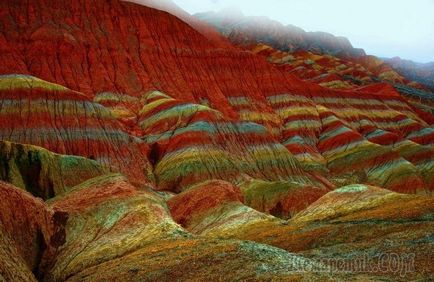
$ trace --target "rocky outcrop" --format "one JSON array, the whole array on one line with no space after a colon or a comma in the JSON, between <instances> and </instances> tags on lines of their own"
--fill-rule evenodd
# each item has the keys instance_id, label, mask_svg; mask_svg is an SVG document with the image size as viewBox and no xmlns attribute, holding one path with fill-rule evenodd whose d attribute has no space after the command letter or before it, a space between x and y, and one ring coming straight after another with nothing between
<instances>
[{"instance_id":1,"label":"rocky outcrop","mask_svg":"<svg viewBox=\"0 0 434 282\"><path fill-rule=\"evenodd\" d=\"M95 262L103 262L113 260L141 247L151 240L162 240L166 236L179 230L164 210L163 201L152 192L140 191L129 183L124 177L115 174L103 176L89 180L73 188L69 192L51 199L48 204L54 209L67 214L69 218L66 227L66 242L59 250L57 256L53 258L53 264L46 279L51 280L65 280L77 275L82 271L95 265Z\"/></svg>"},{"instance_id":2,"label":"rocky outcrop","mask_svg":"<svg viewBox=\"0 0 434 282\"><path fill-rule=\"evenodd\" d=\"M331 190L323 187L319 187L311 185L302 185L294 181L266 181L259 179L248 179L239 184L244 200L245 205L262 212L279 218L286 219L293 217L294 215L308 207L312 203Z\"/></svg>"},{"instance_id":3,"label":"rocky outcrop","mask_svg":"<svg viewBox=\"0 0 434 282\"><path fill-rule=\"evenodd\" d=\"M167 202L173 219L180 224L186 229L195 234L207 235L224 230L235 229L247 223L245 222L278 221L277 219L248 207L243 204L244 200L241 189L227 182L222 181L212 180L197 185L186 191L172 197Z\"/></svg>"},{"instance_id":4,"label":"rocky outcrop","mask_svg":"<svg viewBox=\"0 0 434 282\"><path fill-rule=\"evenodd\" d=\"M36 278L41 278L42 272L47 266L47 260L55 255L58 247L62 245L65 241L65 234L64 225L67 219L67 214L57 211L52 210L40 199L35 198L28 193L18 188L4 182L0 181L0 196L1 200L0 207L0 277L6 281L36 281Z\"/></svg>"},{"instance_id":5,"label":"rocky outcrop","mask_svg":"<svg viewBox=\"0 0 434 282\"><path fill-rule=\"evenodd\" d=\"M108 169L103 167L96 162L82 157L62 155L55 154L45 149L34 146L0 141L0 179L28 191L36 197L47 199L65 192L70 188L88 179L107 173Z\"/></svg>"}]
</instances>

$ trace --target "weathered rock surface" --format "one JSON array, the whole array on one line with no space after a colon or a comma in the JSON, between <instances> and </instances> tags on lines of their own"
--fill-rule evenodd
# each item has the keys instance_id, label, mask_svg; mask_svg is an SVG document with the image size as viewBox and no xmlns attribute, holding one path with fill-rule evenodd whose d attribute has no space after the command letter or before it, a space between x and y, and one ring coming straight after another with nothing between
<instances>
[{"instance_id":1,"label":"weathered rock surface","mask_svg":"<svg viewBox=\"0 0 434 282\"><path fill-rule=\"evenodd\" d=\"M160 90L184 100L198 102L202 99L208 100L211 106L227 114L234 114L229 105L227 97L243 93L261 100L263 92L281 92L290 85L291 78L287 78L260 58L234 48L224 48L210 40L179 19L165 12L132 3L117 1L58 1L54 4L49 1L40 0L29 2L25 1L1 2L1 9L2 41L1 39L2 60L10 61L0 66L0 74L22 73L31 74L44 80L57 83L92 96L102 92L118 92L138 97L150 90ZM29 17L21 17L24 13Z\"/></svg>"},{"instance_id":2,"label":"weathered rock surface","mask_svg":"<svg viewBox=\"0 0 434 282\"><path fill-rule=\"evenodd\" d=\"M301 276L296 272L301 264L316 265L319 269L320 264L272 247L250 242L196 237L185 231L171 219L162 197L151 191L140 190L129 184L125 178L119 175L108 175L84 182L65 195L61 195L49 201L50 206L54 209L68 214L69 218L66 227L66 241L52 261L52 268L44 275L44 280L92 281L123 280L129 281L144 280L168 280L175 278L181 281L213 279L257 279L261 280L274 279L293 279Z\"/></svg>"},{"instance_id":3,"label":"weathered rock surface","mask_svg":"<svg viewBox=\"0 0 434 282\"><path fill-rule=\"evenodd\" d=\"M195 234L206 234L218 231L235 229L248 223L266 221L280 221L270 216L268 216L244 205L244 198L239 188L223 181L214 180L202 183L170 198L167 202L169 208L173 219L186 229Z\"/></svg>"},{"instance_id":4,"label":"weathered rock surface","mask_svg":"<svg viewBox=\"0 0 434 282\"><path fill-rule=\"evenodd\" d=\"M434 251L431 236L434 221L433 215L434 211L433 198L420 196L399 194L375 187L362 185L350 185L336 190L325 195L305 210L283 224L272 221L248 224L243 227L213 233L213 236L251 240L275 246L293 252L301 254L315 260L334 262L338 260L349 263L365 259L366 266L358 268L358 273L370 273L370 276L387 280L396 279L404 281L408 279L421 279L433 272L431 260ZM384 255L392 254L399 255L400 267L380 268L380 262L388 266L393 262L385 260ZM346 269L338 267L334 270L341 270Z\"/></svg>"},{"instance_id":5,"label":"weathered rock surface","mask_svg":"<svg viewBox=\"0 0 434 282\"><path fill-rule=\"evenodd\" d=\"M0 215L0 279L7 281L36 281L36 277L40 278L43 270L46 266L47 259L55 255L57 248L65 242L65 234L64 225L67 219L67 215L65 213L54 211L50 208L40 199L35 198L28 193L18 188L4 182L0 181L0 206L1 210Z\"/></svg>"},{"instance_id":6,"label":"weathered rock surface","mask_svg":"<svg viewBox=\"0 0 434 282\"><path fill-rule=\"evenodd\" d=\"M28 191L35 196L45 199L48 199L62 193L88 179L107 173L109 170L103 167L95 161L80 157L55 154L43 148L29 145L18 144L5 141L0 141L0 179Z\"/></svg>"}]
</instances>

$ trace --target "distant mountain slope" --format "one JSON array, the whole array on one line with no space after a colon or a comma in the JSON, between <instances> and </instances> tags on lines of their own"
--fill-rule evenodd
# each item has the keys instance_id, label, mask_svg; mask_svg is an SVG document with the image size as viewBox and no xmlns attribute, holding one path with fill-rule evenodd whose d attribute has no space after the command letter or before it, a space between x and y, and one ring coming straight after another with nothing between
<instances>
[{"instance_id":1,"label":"distant mountain slope","mask_svg":"<svg viewBox=\"0 0 434 282\"><path fill-rule=\"evenodd\" d=\"M250 47L246 46L245 48L250 50L254 53L266 57L268 61L274 64L284 71L291 73L304 80L313 82L329 88L344 89L349 89L372 84L377 83L382 81L394 84L401 84L413 87L423 88L423 86L407 80L378 58L374 56L365 56L341 58L331 55L314 53L304 50L299 50L292 52L286 52L275 49L267 45L259 43Z\"/></svg>"},{"instance_id":2,"label":"distant mountain slope","mask_svg":"<svg viewBox=\"0 0 434 282\"><path fill-rule=\"evenodd\" d=\"M429 87L432 92L434 92L434 62L430 63L417 63L409 60L405 60L398 57L396 57L389 59L383 59L391 66L402 75L406 77L407 79L416 81Z\"/></svg>"},{"instance_id":3,"label":"distant mountain slope","mask_svg":"<svg viewBox=\"0 0 434 282\"><path fill-rule=\"evenodd\" d=\"M199 13L194 16L214 26L234 44L244 49L263 56L270 62L286 72L290 73L304 80L312 82L328 88L341 89L354 89L358 87L383 82L392 84L402 94L407 96L416 107L430 113L434 111L430 90L431 80L434 72L431 64L421 65L411 62L394 59L394 64L389 64L390 60L386 62L379 58L371 55L366 55L363 50L354 48L346 38L336 37L330 34L319 32L306 32L300 28L291 25L285 26L278 22L265 17L244 16L240 11L223 10L219 12L211 12Z\"/></svg>"},{"instance_id":4,"label":"distant mountain slope","mask_svg":"<svg viewBox=\"0 0 434 282\"><path fill-rule=\"evenodd\" d=\"M266 17L250 16L245 16L240 12L232 12L228 10L222 10L218 12L207 12L195 14L195 17L212 25L225 35L233 43L237 45L248 45L262 43L269 45L279 50L292 52L300 49L321 54L338 55L336 56L347 57L366 55L362 49L354 48L346 37L338 37L325 32L307 32L300 28L293 25L284 25L279 22L270 19Z\"/></svg>"}]
</instances>

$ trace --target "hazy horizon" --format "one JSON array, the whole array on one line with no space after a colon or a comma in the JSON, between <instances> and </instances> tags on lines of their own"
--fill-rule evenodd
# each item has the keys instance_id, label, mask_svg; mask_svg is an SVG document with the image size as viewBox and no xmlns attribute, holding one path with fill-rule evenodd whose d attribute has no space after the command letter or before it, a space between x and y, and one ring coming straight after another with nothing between
<instances>
[{"instance_id":1,"label":"hazy horizon","mask_svg":"<svg viewBox=\"0 0 434 282\"><path fill-rule=\"evenodd\" d=\"M276 0L263 1L233 0L172 0L179 6L191 14L210 11L218 11L222 9L233 8L240 9L247 16L266 16L285 25L292 24L302 28L307 31L321 31L330 33L336 36L343 36L348 38L354 47L364 49L366 53L380 57L399 57L421 63L434 62L434 0L416 0L412 2L401 0L366 0L356 5L348 5L349 1L341 0L290 0L286 1Z\"/></svg>"}]
</instances>

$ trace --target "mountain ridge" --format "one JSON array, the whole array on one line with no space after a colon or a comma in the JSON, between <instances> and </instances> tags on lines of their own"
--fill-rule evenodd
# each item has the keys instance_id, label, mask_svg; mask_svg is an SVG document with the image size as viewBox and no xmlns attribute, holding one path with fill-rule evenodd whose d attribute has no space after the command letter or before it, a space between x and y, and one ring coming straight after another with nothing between
<instances>
[{"instance_id":1,"label":"mountain ridge","mask_svg":"<svg viewBox=\"0 0 434 282\"><path fill-rule=\"evenodd\" d=\"M197 13L193 16L206 22L217 28L233 43L237 45L247 45L257 43L264 43L282 51L295 51L300 49L345 57L358 56L365 55L364 49L354 48L348 39L342 36L338 36L325 32L306 32L301 28L291 24L285 25L275 20L262 16L244 16L241 12L234 15L228 14L223 10L218 12L209 12Z\"/></svg>"},{"instance_id":2,"label":"mountain ridge","mask_svg":"<svg viewBox=\"0 0 434 282\"><path fill-rule=\"evenodd\" d=\"M251 45L263 44L268 45L280 51L291 53L302 51L306 51L321 55L331 55L341 59L347 59L351 60L366 57L368 57L363 49L353 47L350 41L346 37L338 36L325 32L306 32L301 28L291 24L285 25L275 20L262 16L246 16L240 11L236 12L232 12L228 9L217 11L197 13L193 16L204 21L213 26L225 36L233 43L244 48L249 49ZM414 81L425 85L432 93L434 88L433 79L433 63L422 64L396 58L384 58L384 62L406 78L407 80Z\"/></svg>"}]
</instances>

